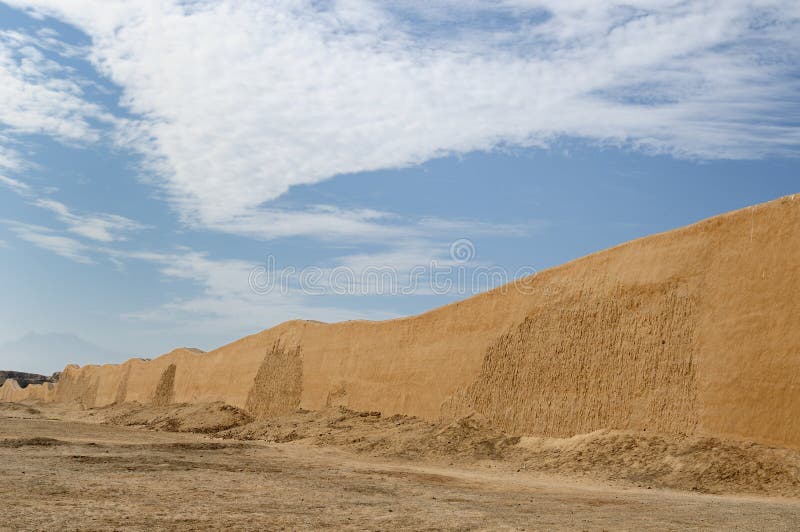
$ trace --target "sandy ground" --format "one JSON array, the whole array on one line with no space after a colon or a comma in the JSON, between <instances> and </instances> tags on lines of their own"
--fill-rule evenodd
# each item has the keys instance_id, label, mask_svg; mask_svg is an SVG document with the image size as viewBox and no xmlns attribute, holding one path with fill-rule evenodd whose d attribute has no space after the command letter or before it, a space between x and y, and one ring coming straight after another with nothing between
<instances>
[{"instance_id":1,"label":"sandy ground","mask_svg":"<svg viewBox=\"0 0 800 532\"><path fill-rule=\"evenodd\" d=\"M309 445L300 441L282 443L212 438L203 434L164 432L71 420L63 413L50 412L51 420L35 409L17 408L0 410L0 499L3 508L0 525L3 529L59 530L114 529L252 529L256 528L413 529L604 530L613 529L794 529L800 522L800 500L749 496L725 496L615 485L584 478L511 470L502 463L489 460L468 464L371 456L334 446Z\"/></svg>"}]
</instances>

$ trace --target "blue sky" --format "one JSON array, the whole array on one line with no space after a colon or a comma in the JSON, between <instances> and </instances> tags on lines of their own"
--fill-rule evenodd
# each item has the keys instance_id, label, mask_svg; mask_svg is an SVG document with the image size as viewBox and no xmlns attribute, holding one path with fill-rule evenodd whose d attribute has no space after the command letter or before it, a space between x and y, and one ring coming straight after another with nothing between
<instances>
[{"instance_id":1,"label":"blue sky","mask_svg":"<svg viewBox=\"0 0 800 532\"><path fill-rule=\"evenodd\" d=\"M30 332L69 332L127 355L155 356L181 344L209 349L288 319L380 319L417 313L469 295L473 290L434 291L426 276L410 294L386 294L366 286L352 292L309 294L294 278L287 290L262 293L252 287L252 274L274 257L276 273L313 267L325 275L342 267L358 274L371 267L394 269L402 281L415 266L501 267L511 276L525 266L540 270L619 243L800 190L800 99L798 51L800 10L794 2L638 2L530 1L413 3L409 2L161 2L8 0L0 10L0 344ZM467 263L451 256L451 243L466 239L471 247Z\"/></svg>"}]
</instances>

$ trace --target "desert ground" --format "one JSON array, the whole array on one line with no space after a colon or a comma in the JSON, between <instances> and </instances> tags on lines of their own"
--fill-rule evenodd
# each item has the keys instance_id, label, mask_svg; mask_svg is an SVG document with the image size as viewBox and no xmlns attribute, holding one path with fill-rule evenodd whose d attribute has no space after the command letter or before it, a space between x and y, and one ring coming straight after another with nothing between
<instances>
[{"instance_id":1,"label":"desert ground","mask_svg":"<svg viewBox=\"0 0 800 532\"><path fill-rule=\"evenodd\" d=\"M401 415L384 419L376 413L332 409L319 412L302 411L267 422L251 422L240 410L222 405L189 405L158 408L138 404L83 410L64 405L0 404L0 452L2 528L19 530L156 529L409 529L460 530L487 529L526 530L711 529L792 530L800 523L800 500L797 494L796 452L696 439L682 442L625 434L604 433L562 440L508 438L484 427L473 417L444 427ZM665 453L684 462L665 473ZM751 465L724 464L726 458L751 460ZM735 473L754 464L756 469L737 479ZM713 460L703 458L704 444L715 455ZM704 462L699 474L690 472Z\"/></svg>"}]
</instances>

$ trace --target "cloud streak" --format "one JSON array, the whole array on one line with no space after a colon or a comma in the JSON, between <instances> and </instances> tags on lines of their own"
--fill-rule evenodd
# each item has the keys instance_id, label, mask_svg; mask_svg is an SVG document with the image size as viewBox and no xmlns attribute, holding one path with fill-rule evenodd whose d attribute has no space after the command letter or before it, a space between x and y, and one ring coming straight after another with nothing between
<instances>
[{"instance_id":1,"label":"cloud streak","mask_svg":"<svg viewBox=\"0 0 800 532\"><path fill-rule=\"evenodd\" d=\"M10 226L11 231L19 238L47 251L76 262L84 264L93 264L92 259L88 256L89 248L78 240L61 235L46 227L30 224L8 221L4 222Z\"/></svg>"},{"instance_id":2,"label":"cloud streak","mask_svg":"<svg viewBox=\"0 0 800 532\"><path fill-rule=\"evenodd\" d=\"M76 214L65 205L56 200L42 198L35 201L34 205L55 213L60 221L65 224L70 232L92 240L107 243L126 239L125 233L142 230L145 226L121 215L103 213L83 215Z\"/></svg>"},{"instance_id":3,"label":"cloud streak","mask_svg":"<svg viewBox=\"0 0 800 532\"><path fill-rule=\"evenodd\" d=\"M10 189L16 193L22 195L28 194L31 190L30 186L23 182L0 174L0 184Z\"/></svg>"}]
</instances>

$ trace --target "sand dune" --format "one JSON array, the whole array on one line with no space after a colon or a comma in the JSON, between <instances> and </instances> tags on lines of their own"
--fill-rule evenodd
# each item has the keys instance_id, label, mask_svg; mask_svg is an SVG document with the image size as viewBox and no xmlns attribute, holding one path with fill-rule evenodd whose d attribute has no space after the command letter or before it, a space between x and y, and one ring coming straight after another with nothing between
<instances>
[{"instance_id":1,"label":"sand dune","mask_svg":"<svg viewBox=\"0 0 800 532\"><path fill-rule=\"evenodd\" d=\"M58 384L20 388L11 380L0 387L0 400L68 402L93 407L133 401L153 404L222 402L242 409L250 416L262 419L303 409L316 410L339 406L389 415L404 414L444 423L475 413L507 434L561 438L601 430L629 430L744 440L791 447L800 446L800 197L791 196L706 220L687 227L641 239L547 270L527 280L525 293L508 286L413 317L382 322L288 322L204 354L182 348L150 361L136 359L117 365L66 367Z\"/></svg>"}]
</instances>

